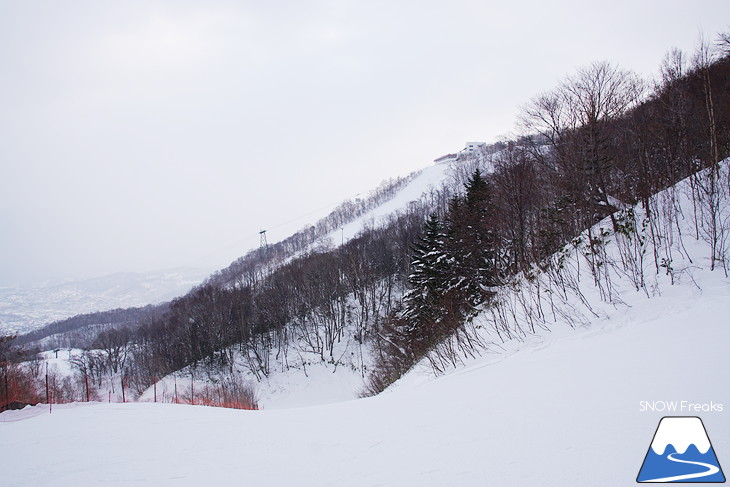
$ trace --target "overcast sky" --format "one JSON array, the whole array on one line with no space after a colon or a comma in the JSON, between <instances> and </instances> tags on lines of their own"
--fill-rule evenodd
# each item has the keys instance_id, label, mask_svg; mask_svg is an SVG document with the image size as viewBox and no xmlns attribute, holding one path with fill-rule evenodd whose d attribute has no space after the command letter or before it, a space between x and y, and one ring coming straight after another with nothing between
<instances>
[{"instance_id":1,"label":"overcast sky","mask_svg":"<svg viewBox=\"0 0 730 487\"><path fill-rule=\"evenodd\" d=\"M670 47L692 50L701 31L711 37L730 28L729 0L589 1L217 1L70 1L0 0L0 286L51 279L96 276L119 271L145 271L181 266L223 266L258 243L258 231L298 218L294 223L270 231L269 241L284 238L283 229L300 228L312 219L301 217L373 188L384 179L424 167L441 155L459 150L469 140L492 142L512 132L519 107L582 65L605 59L649 77L655 73L664 54Z\"/></svg>"}]
</instances>

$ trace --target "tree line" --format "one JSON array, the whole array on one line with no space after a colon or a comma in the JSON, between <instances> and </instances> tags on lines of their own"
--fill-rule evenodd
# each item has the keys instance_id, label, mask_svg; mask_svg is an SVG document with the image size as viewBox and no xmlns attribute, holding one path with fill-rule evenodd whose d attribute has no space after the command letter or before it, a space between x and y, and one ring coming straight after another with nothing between
<instances>
[{"instance_id":1,"label":"tree line","mask_svg":"<svg viewBox=\"0 0 730 487\"><path fill-rule=\"evenodd\" d=\"M376 227L368 228L341 247L312 250L308 245L402 187L402 181L387 185L370 202L343 206L340 213L284 243L252 252L186 295L171 302L164 313L146 320L135 329L95 342L103 367L92 360L75 365L81 376L99 380L98 374L112 375L137 395L163 377L185 367L198 367L235 375L235 366L242 366L260 381L278 369L286 369L294 354L304 351L334 365L346 363L370 374L369 393L376 393L394 381L420 359L430 355L437 370L456 353L474 353L484 345L469 324L473 317L496 303L496 296L517 274L527 275L557 265L552 257L567 244L581 240L591 257L593 276L602 275L600 247L605 235L591 233L591 225L608 217L615 232L647 238L626 265L649 248L656 272L669 270L672 260L663 211L651 202L651 196L690 176L697 223L696 237L709 243L713 265L727 271L725 240L727 222L721 218L721 195L730 191L716 167L730 152L730 57L726 51L715 55L705 42L689 60L679 51L671 50L661 65L661 78L650 86L632 73L605 62L582 68L555 88L534 98L524 108L520 122L523 132L484 160L462 161L453 174L459 185L438 188ZM629 208L641 204L647 219L637 223ZM641 271L631 274L639 290L643 285ZM368 370L368 355L375 357L374 370Z\"/></svg>"},{"instance_id":2,"label":"tree line","mask_svg":"<svg viewBox=\"0 0 730 487\"><path fill-rule=\"evenodd\" d=\"M607 234L592 234L591 226L609 217L613 231L633 240L633 248L622 248L622 273L628 274L638 289L644 287L643 254L650 247L656 273L672 268L671 243L676 216L668 216L665 210L679 207L676 198L660 208L650 201L651 196L689 176L696 221L696 238L708 243L711 270L719 266L728 274L727 239L730 229L722 212L730 187L720 176L719 163L730 154L730 58L727 54L727 40L723 37L724 54L713 56L709 45L703 41L689 62L679 50L670 51L661 65L661 79L651 88L632 73L605 62L595 63L564 79L557 88L535 97L524 108L520 123L527 134L511 142L492 159L493 170L486 175L475 169L461 191L453 197L445 213L430 215L413 247L408 289L398 309L387 318L381 331L381 350L367 393L380 392L425 356L438 371L460 354L469 355L484 347L479 334L467 324L480 312L492 306L498 290L517 275L530 276L557 264L550 258L567 243L585 247L597 286L607 286L606 256L601 255ZM632 208L639 203L646 216L638 223Z\"/></svg>"}]
</instances>

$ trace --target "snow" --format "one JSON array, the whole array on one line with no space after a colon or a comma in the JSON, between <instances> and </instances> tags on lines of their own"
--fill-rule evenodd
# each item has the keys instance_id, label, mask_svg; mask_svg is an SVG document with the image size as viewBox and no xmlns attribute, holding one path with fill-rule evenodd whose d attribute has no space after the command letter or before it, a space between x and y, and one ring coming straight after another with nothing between
<instances>
[{"instance_id":1,"label":"snow","mask_svg":"<svg viewBox=\"0 0 730 487\"><path fill-rule=\"evenodd\" d=\"M41 352L38 356L41 362L41 367L45 367L47 365L49 370L60 375L62 377L71 376L74 372L71 362L71 360L80 356L83 354L84 350L78 349L59 349L58 352L52 351L47 351Z\"/></svg>"},{"instance_id":2,"label":"snow","mask_svg":"<svg viewBox=\"0 0 730 487\"><path fill-rule=\"evenodd\" d=\"M432 189L439 189L446 180L452 164L429 166L421 170L419 175L410 182L393 198L346 225L341 229L331 233L328 238L335 242L340 243L343 239L345 243L354 237L361 231L369 226L378 226L384 218L408 207L409 203L420 200Z\"/></svg>"},{"instance_id":3,"label":"snow","mask_svg":"<svg viewBox=\"0 0 730 487\"><path fill-rule=\"evenodd\" d=\"M259 405L265 409L282 409L312 406L347 401L356 398L358 393L364 388L365 383L361 373L343 365L336 368L331 365L320 362L307 367L306 371L294 369L283 373L273 374L257 386Z\"/></svg>"},{"instance_id":4,"label":"snow","mask_svg":"<svg viewBox=\"0 0 730 487\"><path fill-rule=\"evenodd\" d=\"M141 273L119 273L90 279L40 283L32 286L12 286L0 287L0 334L23 334L49 323L85 313L140 306L168 301L184 294L209 276L211 270L183 267L161 271ZM323 238L323 241L337 244L350 240L366 227L377 225L390 215L407 207L412 202L427 196L430 190L440 188L447 179L454 164L426 167L393 198ZM285 226L294 229L292 225Z\"/></svg>"},{"instance_id":5,"label":"snow","mask_svg":"<svg viewBox=\"0 0 730 487\"><path fill-rule=\"evenodd\" d=\"M88 279L41 283L30 286L10 286L0 287L0 334L23 334L49 323L85 313L140 306L168 301L184 294L209 276L211 270L183 267L174 269L142 273L120 273ZM427 166L393 198L325 237L324 241L337 244L351 239L368 226L376 225L389 215L407 207L410 202L419 200L432 189L439 189L447 177L452 165ZM293 223L284 227L295 230Z\"/></svg>"},{"instance_id":6,"label":"snow","mask_svg":"<svg viewBox=\"0 0 730 487\"><path fill-rule=\"evenodd\" d=\"M648 299L637 291L623 296L627 304L583 328L556 327L551 333L522 342L512 353L482 357L437 379L415 371L393 389L377 397L305 408L256 411L226 410L206 407L147 403L55 406L51 415L44 405L0 414L0 466L4 484L17 486L72 485L213 485L229 483L268 485L428 486L461 485L612 485L633 483L662 413L641 411L640 401L677 400L730 404L727 314L730 309L730 282L721 273L696 268L691 282L663 288L662 295ZM708 412L701 415L720 460L730 452L730 418L727 413Z\"/></svg>"},{"instance_id":7,"label":"snow","mask_svg":"<svg viewBox=\"0 0 730 487\"><path fill-rule=\"evenodd\" d=\"M318 486L463 486L486 485L537 486L608 486L633 484L663 415L701 416L721 465L730 453L730 389L730 326L730 281L720 268L710 272L707 245L689 237L689 231L673 257L672 275L648 273L648 287L637 291L629 276L613 276L614 300L604 301L582 263L581 296L567 296L562 313L553 313L549 328L501 344L490 332L487 312L474 322L495 345L481 356L465 360L436 379L425 361L378 397L302 407L311 404L304 385L289 398L289 408L248 411L153 403L104 404L98 403L54 406L52 414L43 405L0 413L0 470L3 484L16 486L129 485L207 485L230 484ZM643 404L661 401L680 405L673 411L649 410ZM281 388L300 383L294 375L281 379ZM698 412L684 404L721 405ZM607 257L618 253L615 239L607 248ZM326 368L311 373L322 379Z\"/></svg>"},{"instance_id":8,"label":"snow","mask_svg":"<svg viewBox=\"0 0 730 487\"><path fill-rule=\"evenodd\" d=\"M236 370L243 375L244 379L255 385L260 406L266 409L276 409L308 406L356 399L365 387L363 369L372 365L372 358L364 345L362 349L353 337L356 333L355 327L345 327L343 340L337 344L333 355L337 358L338 366L323 361L319 354L308 351L300 344L294 343L286 361L288 370L279 370L273 365L270 375L259 380L242 365L247 361L236 355ZM354 237L365 228L379 225L389 216L408 207L410 203L428 197L429 191L441 188L453 172L454 164L444 164L425 167L391 199L357 218L343 227L330 233L322 240L338 244ZM198 390L211 384L211 379L187 368L158 381L156 389L159 400L169 401L174 395L176 390L179 397L188 393L193 386ZM153 401L155 389L151 387L141 395L140 401ZM271 363L280 366L282 361L273 350L270 359Z\"/></svg>"},{"instance_id":9,"label":"snow","mask_svg":"<svg viewBox=\"0 0 730 487\"><path fill-rule=\"evenodd\" d=\"M309 354L312 362L304 367L300 363L284 371L272 371L270 375L258 381L253 375L239 367L236 368L246 382L253 385L258 403L260 409L272 410L312 406L347 401L357 398L366 385L361 372L345 364L336 366L320 361L317 354ZM158 402L174 402L175 390L179 397L188 397L192 387L200 392L204 387L214 385L208 374L191 374L188 367L181 371L167 376L160 380L155 387L148 388L140 397L139 401L154 402L156 393ZM218 380L223 377L213 377Z\"/></svg>"},{"instance_id":10,"label":"snow","mask_svg":"<svg viewBox=\"0 0 730 487\"><path fill-rule=\"evenodd\" d=\"M179 268L145 273L120 273L84 280L75 280L59 283L47 283L26 287L0 287L0 335L14 333L22 334L31 331L51 322L71 317L80 314L122 308L143 306L167 301L183 294L199 283L209 275L209 271L193 268Z\"/></svg>"}]
</instances>

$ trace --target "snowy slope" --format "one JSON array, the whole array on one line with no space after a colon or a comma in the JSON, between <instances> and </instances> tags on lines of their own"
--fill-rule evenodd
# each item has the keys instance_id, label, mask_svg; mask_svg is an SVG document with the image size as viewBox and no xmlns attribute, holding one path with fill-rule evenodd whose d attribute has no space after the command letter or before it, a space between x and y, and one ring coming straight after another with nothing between
<instances>
[{"instance_id":1,"label":"snowy slope","mask_svg":"<svg viewBox=\"0 0 730 487\"><path fill-rule=\"evenodd\" d=\"M22 287L0 287L0 334L16 333L21 334L38 328L48 323L80 314L119 308L142 306L167 301L184 294L209 276L210 271L192 268L179 268L157 272L139 273L121 273L89 279ZM438 189L449 178L450 165L427 166L393 198L326 236L321 240L337 245L352 238L365 227L379 224L388 215L406 208L410 202L419 200L433 189ZM295 228L292 221L286 228L293 232Z\"/></svg>"},{"instance_id":2,"label":"snowy slope","mask_svg":"<svg viewBox=\"0 0 730 487\"><path fill-rule=\"evenodd\" d=\"M356 399L366 384L366 376L362 369L356 366L357 359L350 357L343 357L342 353L351 348L353 354L360 353L356 350L357 344L347 336L337 347L339 363L335 364L322 360L320 355L293 345L285 367L276 357L276 351L272 351L270 361L275 364L267 377L256 377L244 366L245 360L238 354L235 359L236 372L242 380L254 387L259 407L265 409L282 409L313 406ZM191 389L199 391L206 387L215 387L216 383L225 378L214 371L187 367L159 380L155 386L151 386L139 397L139 401L153 402L156 393L159 402L175 402L175 397L189 397ZM365 356L366 366L369 366L370 358Z\"/></svg>"},{"instance_id":3,"label":"snowy slope","mask_svg":"<svg viewBox=\"0 0 730 487\"><path fill-rule=\"evenodd\" d=\"M376 227L386 221L388 216L404 210L413 202L423 201L431 204L437 190L441 190L445 184L453 192L462 191L466 178L472 174L473 170L479 167L483 173L491 171L493 167L493 161L501 153L497 152L488 154L483 154L478 158L463 158L450 162L427 166L419 171L418 175L403 188L398 193L395 197L347 224L343 228L333 232L326 238L337 245L354 237L362 230L369 227Z\"/></svg>"},{"instance_id":4,"label":"snowy slope","mask_svg":"<svg viewBox=\"0 0 730 487\"><path fill-rule=\"evenodd\" d=\"M236 356L237 370L245 380L255 384L260 405L268 409L273 409L308 406L355 399L365 387L364 370L372 365L367 348L352 339L355 330L346 329L341 340L337 343L334 356L338 358L338 365L322 361L320 354L309 351L307 347L292 346L285 367L274 349L269 360L275 365L268 377L255 377L243 364L247 361L239 355ZM361 215L342 227L323 236L313 247L320 245L327 247L336 246L351 239L364 229L385 224L389 216L405 209L412 203L429 197L430 193L439 189L452 178L453 164L428 166L420 171L390 199ZM216 379L215 372L202 372L189 367L161 379L156 386L158 397L167 401L177 393L179 397L188 393L193 388L199 390L212 383L211 376ZM139 399L145 401L154 399L154 388L150 387Z\"/></svg>"},{"instance_id":5,"label":"snowy slope","mask_svg":"<svg viewBox=\"0 0 730 487\"><path fill-rule=\"evenodd\" d=\"M146 403L57 406L50 415L44 406L0 414L0 452L0 470L7 485L188 485L238 483L265 485L438 486L508 485L521 486L609 486L633 484L662 415L701 416L721 465L730 465L730 355L726 352L730 343L730 282L721 269L709 270L706 244L686 236L672 263L674 275L652 274L647 289L636 290L628 278L614 278L615 299L602 302L583 261L580 282L582 294L554 300L557 309L550 315L551 328L501 343L490 333L488 312L479 317L476 324L494 344L482 357L471 358L436 379L424 363L380 396L313 407L255 411L242 411ZM581 315L575 329L568 324L575 317L561 311ZM606 254L619 251L614 239Z\"/></svg>"},{"instance_id":6,"label":"snowy slope","mask_svg":"<svg viewBox=\"0 0 730 487\"><path fill-rule=\"evenodd\" d=\"M162 271L143 273L119 273L97 278L26 287L0 287L0 334L13 333L24 333L40 327L48 323L80 314L122 308L134 307L160 303L184 294L208 276L208 271L192 268L179 268Z\"/></svg>"},{"instance_id":7,"label":"snowy slope","mask_svg":"<svg viewBox=\"0 0 730 487\"><path fill-rule=\"evenodd\" d=\"M384 219L400 210L406 209L411 202L418 201L427 196L430 191L439 189L447 180L453 164L432 165L422 169L418 175L392 199L372 210L346 225L341 230L333 232L329 237L336 243L340 243L343 236L345 242L354 237L362 230L369 226L377 226L382 223Z\"/></svg>"},{"instance_id":8,"label":"snowy slope","mask_svg":"<svg viewBox=\"0 0 730 487\"><path fill-rule=\"evenodd\" d=\"M173 298L183 293L206 277L203 272L189 274L183 269L166 274L119 274L102 278L27 289L0 289L0 331L27 331L48 322L81 313L128 306L136 306ZM336 366L321 361L319 355L300 350L298 357L289 358L288 364L293 367L283 372L275 371L260 382L243 368L246 379L256 383L260 402L267 408L306 406L356 398L365 385L362 367ZM390 199L322 238L320 242L326 246L336 245L355 237L362 229L383 224L389 215L407 208L412 202L424 199L452 178L453 165L439 165L423 168ZM185 369L163 379L157 385L158 396L170 400L176 389L181 396L194 384L197 389L210 384L210 377ZM337 355L349 363L348 356L362 356L362 351L346 340L339 347ZM150 388L141 399L152 400L154 388ZM67 363L61 370L72 370ZM361 357L365 361L369 367L369 357Z\"/></svg>"},{"instance_id":9,"label":"snowy slope","mask_svg":"<svg viewBox=\"0 0 730 487\"><path fill-rule=\"evenodd\" d=\"M574 331L558 329L544 342L526 344L518 351L499 360L489 356L436 380L412 381L378 397L309 408L254 412L144 403L55 406L51 415L45 406L0 415L0 465L4 485L22 486L121 485L205 485L230 484L319 486L324 485L372 486L573 485L632 485L662 413L641 411L640 401L682 400L725 405L725 411L700 413L721 464L730 464L730 391L730 365L727 352L730 336L725 317L730 309L730 284L719 272L700 271L694 275L702 290L689 286L674 286L650 301L637 294L635 302L589 328ZM698 415L686 410L675 414Z\"/></svg>"}]
</instances>

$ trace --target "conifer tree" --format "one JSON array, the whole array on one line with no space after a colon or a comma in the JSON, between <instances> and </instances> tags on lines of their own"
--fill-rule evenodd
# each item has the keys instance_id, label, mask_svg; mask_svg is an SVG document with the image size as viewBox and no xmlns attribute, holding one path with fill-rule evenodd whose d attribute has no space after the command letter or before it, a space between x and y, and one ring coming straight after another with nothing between
<instances>
[{"instance_id":1,"label":"conifer tree","mask_svg":"<svg viewBox=\"0 0 730 487\"><path fill-rule=\"evenodd\" d=\"M495 221L492 200L492 187L482 176L481 172L477 169L470 178L465 187L465 193L462 204L452 204L452 209L448 216L450 254L454 256L449 288L456 290L465 306L463 312L466 316L477 306L487 299L490 288L498 284L499 277L497 257L498 253Z\"/></svg>"},{"instance_id":2,"label":"conifer tree","mask_svg":"<svg viewBox=\"0 0 730 487\"><path fill-rule=\"evenodd\" d=\"M404 297L405 308L402 316L408 321L407 333L412 340L425 346L433 335L443 316L443 299L446 292L446 283L450 276L449 267L449 259L444 245L445 241L441 223L436 214L431 214L425 223L423 236L414 244L411 262L411 272L408 279L410 289Z\"/></svg>"}]
</instances>

